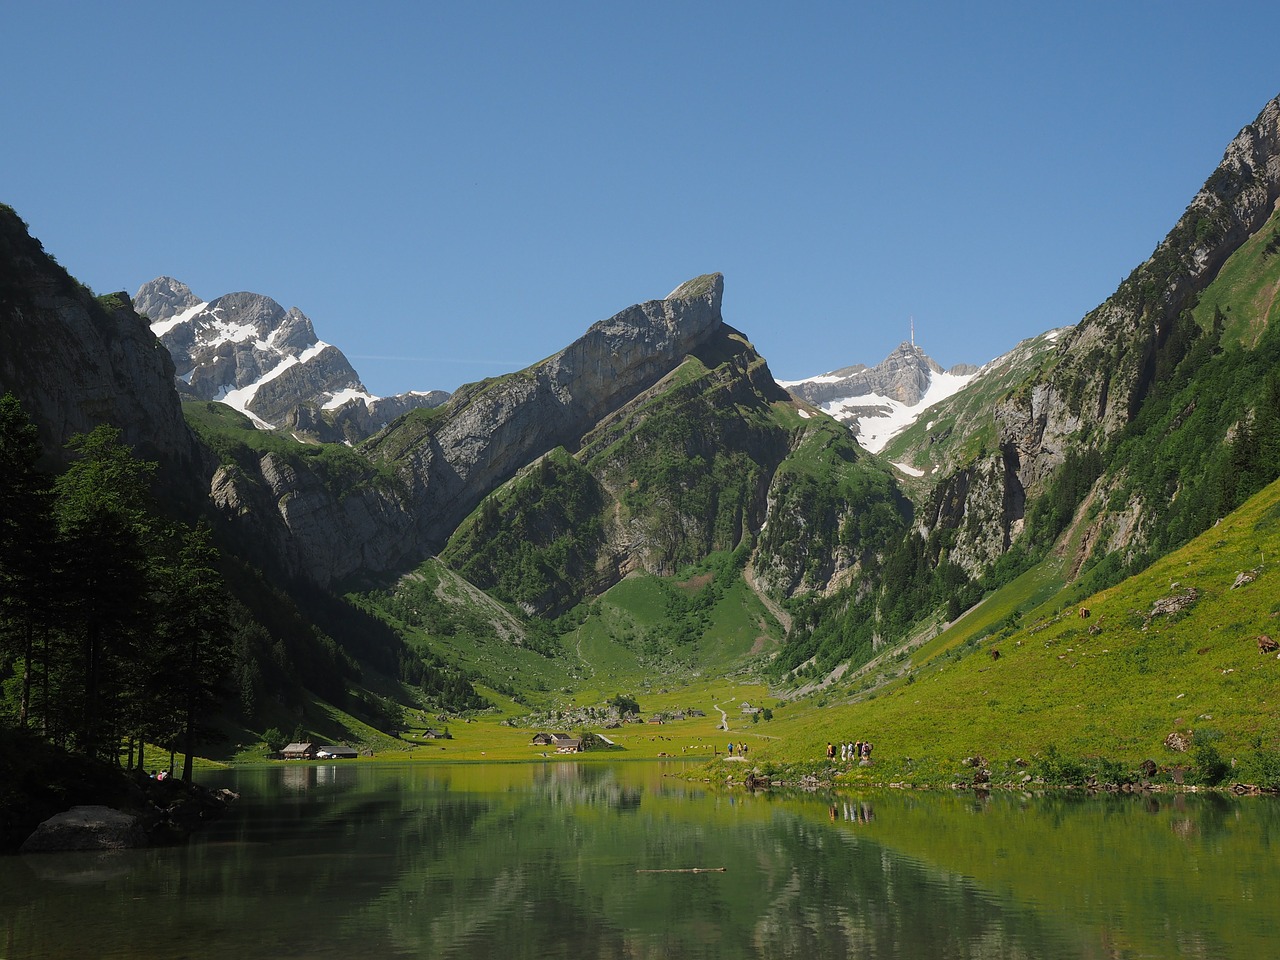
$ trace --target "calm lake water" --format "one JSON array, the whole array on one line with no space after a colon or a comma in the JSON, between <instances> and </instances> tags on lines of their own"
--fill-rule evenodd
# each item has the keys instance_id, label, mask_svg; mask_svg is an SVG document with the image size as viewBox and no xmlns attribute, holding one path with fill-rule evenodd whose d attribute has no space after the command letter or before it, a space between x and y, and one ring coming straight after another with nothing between
<instances>
[{"instance_id":1,"label":"calm lake water","mask_svg":"<svg viewBox=\"0 0 1280 960\"><path fill-rule=\"evenodd\" d=\"M999 793L988 799L881 792L843 799L715 793L671 776L671 765L563 763L540 765L448 766L279 766L205 775L204 782L242 792L232 815L180 849L0 858L0 957L7 958L482 958L986 958L1263 958L1279 952L1280 805L1270 799L1235 800L1190 795L1084 800Z\"/></svg>"}]
</instances>

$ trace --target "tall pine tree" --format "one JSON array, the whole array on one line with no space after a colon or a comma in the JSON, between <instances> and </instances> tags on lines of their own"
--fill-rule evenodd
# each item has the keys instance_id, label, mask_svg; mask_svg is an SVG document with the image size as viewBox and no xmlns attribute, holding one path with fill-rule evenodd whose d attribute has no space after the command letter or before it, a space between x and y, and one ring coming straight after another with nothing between
<instances>
[{"instance_id":1,"label":"tall pine tree","mask_svg":"<svg viewBox=\"0 0 1280 960\"><path fill-rule=\"evenodd\" d=\"M19 676L15 717L20 727L28 724L31 714L37 635L45 635L52 607L51 586L54 581L52 544L53 535L51 478L37 467L42 451L36 429L11 392L0 397L0 648L13 662Z\"/></svg>"},{"instance_id":2,"label":"tall pine tree","mask_svg":"<svg viewBox=\"0 0 1280 960\"><path fill-rule=\"evenodd\" d=\"M67 672L60 693L64 730L73 745L92 755L114 757L122 734L124 688L128 666L137 659L136 650L148 640L148 557L155 552L155 525L148 492L155 465L137 460L121 442L119 429L104 424L69 444L80 455L56 481L56 516L59 528L65 598L63 634L68 644L63 657L77 665Z\"/></svg>"}]
</instances>

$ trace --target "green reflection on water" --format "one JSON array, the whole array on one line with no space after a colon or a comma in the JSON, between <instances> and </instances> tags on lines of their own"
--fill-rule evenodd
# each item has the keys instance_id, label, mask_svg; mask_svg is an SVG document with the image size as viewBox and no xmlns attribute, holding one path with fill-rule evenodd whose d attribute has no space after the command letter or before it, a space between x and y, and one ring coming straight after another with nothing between
<instances>
[{"instance_id":1,"label":"green reflection on water","mask_svg":"<svg viewBox=\"0 0 1280 960\"><path fill-rule=\"evenodd\" d=\"M0 860L1 957L399 957L460 958L629 957L970 958L1259 957L1269 953L1268 898L1280 885L1270 839L1280 817L1275 801L1193 796L1076 800L1000 794L990 798L887 793L841 799L712 793L669 776L661 764L440 766L296 766L237 771L220 779L243 794L235 813L184 848L98 856L80 854ZM723 872L659 872L693 868L725 868Z\"/></svg>"}]
</instances>

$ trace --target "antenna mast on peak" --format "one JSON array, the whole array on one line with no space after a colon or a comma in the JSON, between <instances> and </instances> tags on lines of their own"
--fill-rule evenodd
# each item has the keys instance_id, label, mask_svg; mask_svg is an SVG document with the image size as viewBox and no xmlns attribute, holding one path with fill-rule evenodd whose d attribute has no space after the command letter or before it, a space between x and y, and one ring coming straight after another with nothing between
<instances>
[{"instance_id":1,"label":"antenna mast on peak","mask_svg":"<svg viewBox=\"0 0 1280 960\"><path fill-rule=\"evenodd\" d=\"M910 320L910 341L912 346L915 347L914 332L914 317L915 316L911 315Z\"/></svg>"}]
</instances>

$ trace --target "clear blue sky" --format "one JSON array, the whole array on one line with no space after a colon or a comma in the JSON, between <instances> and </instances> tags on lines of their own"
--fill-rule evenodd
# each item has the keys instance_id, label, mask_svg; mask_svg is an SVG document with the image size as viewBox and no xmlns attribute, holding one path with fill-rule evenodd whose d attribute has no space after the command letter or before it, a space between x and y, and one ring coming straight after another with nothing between
<instances>
[{"instance_id":1,"label":"clear blue sky","mask_svg":"<svg viewBox=\"0 0 1280 960\"><path fill-rule=\"evenodd\" d=\"M98 292L135 289L158 274L178 277L204 299L243 289L266 294L311 316L320 337L343 348L374 393L443 388L522 367L562 348L596 321L708 271L726 274L725 319L750 337L782 380L885 357L916 321L917 341L943 365L990 360L1023 337L1078 320L1151 252L1219 161L1227 143L1279 90L1280 3L1122 3L564 3L76 3L52 1L0 7L0 192L63 265Z\"/></svg>"}]
</instances>

